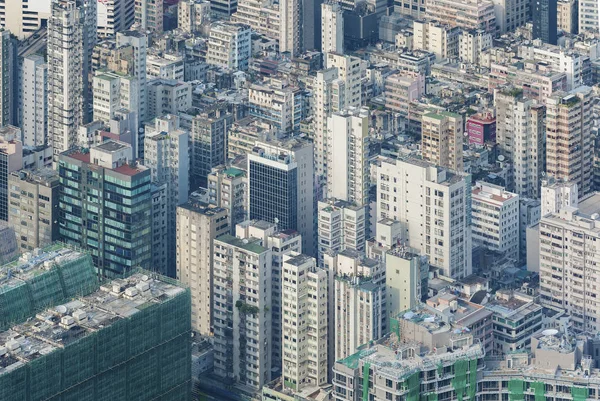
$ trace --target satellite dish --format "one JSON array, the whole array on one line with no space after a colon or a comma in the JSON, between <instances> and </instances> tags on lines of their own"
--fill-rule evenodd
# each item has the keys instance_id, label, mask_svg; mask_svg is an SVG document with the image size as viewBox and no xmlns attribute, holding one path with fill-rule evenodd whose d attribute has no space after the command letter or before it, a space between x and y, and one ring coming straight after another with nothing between
<instances>
[{"instance_id":1,"label":"satellite dish","mask_svg":"<svg viewBox=\"0 0 600 401\"><path fill-rule=\"evenodd\" d=\"M505 157L503 155L499 155L497 159L500 163L501 162L505 160Z\"/></svg>"},{"instance_id":2,"label":"satellite dish","mask_svg":"<svg viewBox=\"0 0 600 401\"><path fill-rule=\"evenodd\" d=\"M557 334L558 334L558 330L554 329L547 329L543 331L542 330L542 335L547 336L553 336Z\"/></svg>"}]
</instances>

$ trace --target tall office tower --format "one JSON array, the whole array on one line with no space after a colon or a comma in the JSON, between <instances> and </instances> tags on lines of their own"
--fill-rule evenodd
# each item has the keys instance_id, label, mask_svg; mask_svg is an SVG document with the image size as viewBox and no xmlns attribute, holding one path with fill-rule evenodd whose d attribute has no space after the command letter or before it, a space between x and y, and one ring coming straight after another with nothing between
<instances>
[{"instance_id":1,"label":"tall office tower","mask_svg":"<svg viewBox=\"0 0 600 401\"><path fill-rule=\"evenodd\" d=\"M423 295L427 296L427 280L429 272L429 265L426 258L412 252L409 248L403 247L399 247L390 250L385 253L385 262L386 291L387 303L386 308L388 315L388 319L396 318L401 312L409 310L416 307L421 304Z\"/></svg>"},{"instance_id":2,"label":"tall office tower","mask_svg":"<svg viewBox=\"0 0 600 401\"><path fill-rule=\"evenodd\" d=\"M321 23L321 51L324 53L336 53L343 54L344 32L344 28L343 11L339 3L327 2L321 5L322 22Z\"/></svg>"},{"instance_id":3,"label":"tall office tower","mask_svg":"<svg viewBox=\"0 0 600 401\"><path fill-rule=\"evenodd\" d=\"M48 122L48 66L41 55L33 55L24 57L22 67L22 87L21 91L22 95L22 133L24 146L38 146L47 144L48 140L47 136Z\"/></svg>"},{"instance_id":4,"label":"tall office tower","mask_svg":"<svg viewBox=\"0 0 600 401\"><path fill-rule=\"evenodd\" d=\"M302 391L306 386L317 387L326 384L328 376L328 325L329 321L328 310L328 275L327 271L317 266L315 259L301 254L284 257L282 281L283 297L283 348L282 381L285 387L293 391Z\"/></svg>"},{"instance_id":5,"label":"tall office tower","mask_svg":"<svg viewBox=\"0 0 600 401\"><path fill-rule=\"evenodd\" d=\"M482 244L488 249L502 253L515 261L519 261L519 195L507 191L502 187L478 181L472 192L472 238L474 243Z\"/></svg>"},{"instance_id":6,"label":"tall office tower","mask_svg":"<svg viewBox=\"0 0 600 401\"><path fill-rule=\"evenodd\" d=\"M178 19L178 28L185 32L190 33L200 31L203 25L208 23L210 20L210 4L208 1L200 0L183 0L178 3L178 11L177 15Z\"/></svg>"},{"instance_id":7,"label":"tall office tower","mask_svg":"<svg viewBox=\"0 0 600 401\"><path fill-rule=\"evenodd\" d=\"M334 67L338 69L338 74L340 79L345 82L345 97L344 108L355 107L359 108L362 104L361 78L362 76L362 61L359 57L345 55L334 53L328 53L324 59L325 68L332 68Z\"/></svg>"},{"instance_id":8,"label":"tall office tower","mask_svg":"<svg viewBox=\"0 0 600 401\"><path fill-rule=\"evenodd\" d=\"M51 14L51 1L46 1L32 2L25 0L4 0L0 9L0 25L9 31L20 40L26 39L43 26L45 26Z\"/></svg>"},{"instance_id":9,"label":"tall office tower","mask_svg":"<svg viewBox=\"0 0 600 401\"><path fill-rule=\"evenodd\" d=\"M26 260L13 263L14 270L2 265L0 269L3 298L3 312L0 318L0 335L8 344L8 349L1 358L4 367L0 373L0 398L4 401L18 401L30 398L47 399L99 400L103 398L114 400L125 396L129 400L191 401L190 291L174 281L140 270L128 277L105 282L101 288L90 257L56 244L37 253ZM22 302L27 294L36 294L27 302ZM60 369L45 369L49 365L65 367ZM44 283L42 291L39 283Z\"/></svg>"},{"instance_id":10,"label":"tall office tower","mask_svg":"<svg viewBox=\"0 0 600 401\"><path fill-rule=\"evenodd\" d=\"M366 258L356 251L346 250L336 255L325 254L324 265L333 278L330 282L330 300L329 304L330 322L334 324L335 330L330 330L330 347L330 351L335 351L335 357L331 356L330 361L338 360L351 355L357 351L358 347L371 341L380 339L386 331L387 325L385 282L384 268L379 261Z\"/></svg>"},{"instance_id":11,"label":"tall office tower","mask_svg":"<svg viewBox=\"0 0 600 401\"><path fill-rule=\"evenodd\" d=\"M8 187L9 177L12 172L19 170L23 168L23 147L20 140L21 131L16 127L9 125L0 127L0 220L8 221L9 211L9 191Z\"/></svg>"},{"instance_id":12,"label":"tall office tower","mask_svg":"<svg viewBox=\"0 0 600 401\"><path fill-rule=\"evenodd\" d=\"M322 265L323 259L323 255L327 253L336 253L348 249L364 252L365 248L366 234L366 230L368 223L368 215L364 206L355 203L334 199L326 199L328 200L318 202L318 259L319 265Z\"/></svg>"},{"instance_id":13,"label":"tall office tower","mask_svg":"<svg viewBox=\"0 0 600 401\"><path fill-rule=\"evenodd\" d=\"M228 20L237 10L238 0L209 0L210 4L210 11L212 19L223 19Z\"/></svg>"},{"instance_id":14,"label":"tall office tower","mask_svg":"<svg viewBox=\"0 0 600 401\"><path fill-rule=\"evenodd\" d=\"M600 240L599 230L600 195L596 193L579 201L578 207L564 206L560 211L542 216L539 225L539 250L540 300L542 305L557 310L564 310L570 315L573 328L580 332L595 332L600 330L600 302L592 295L597 294L598 271L591 268L600 259L600 254L597 245Z\"/></svg>"},{"instance_id":15,"label":"tall office tower","mask_svg":"<svg viewBox=\"0 0 600 401\"><path fill-rule=\"evenodd\" d=\"M119 32L127 31L134 23L135 19L135 2L127 0L97 0L97 26L98 36L101 38L108 38L113 37Z\"/></svg>"},{"instance_id":16,"label":"tall office tower","mask_svg":"<svg viewBox=\"0 0 600 401\"><path fill-rule=\"evenodd\" d=\"M260 245L261 238L241 239L226 234L214 240L213 253L214 301L213 305L214 315L214 373L222 378L232 380L256 390L271 380L271 314L267 312L271 305L271 270L272 256L270 250Z\"/></svg>"},{"instance_id":17,"label":"tall office tower","mask_svg":"<svg viewBox=\"0 0 600 401\"><path fill-rule=\"evenodd\" d=\"M16 78L14 61L16 56L15 51L16 50L12 40L10 31L0 28L0 127L17 123L16 118L17 105L15 102L15 95L18 90L16 86L17 79Z\"/></svg>"},{"instance_id":18,"label":"tall office tower","mask_svg":"<svg viewBox=\"0 0 600 401\"><path fill-rule=\"evenodd\" d=\"M220 167L213 168L212 172L208 176L208 187L209 203L213 205L221 207L227 210L230 221L231 230L231 234L234 235L236 225L246 220L248 215L247 207L248 205L247 199L248 195L248 183L246 171L233 167L218 166Z\"/></svg>"},{"instance_id":19,"label":"tall office tower","mask_svg":"<svg viewBox=\"0 0 600 401\"><path fill-rule=\"evenodd\" d=\"M15 231L20 252L31 251L36 248L42 248L58 240L59 188L59 177L57 172L49 168L34 170L21 170L11 173L8 182L8 186L10 202L8 220L10 225ZM32 199L36 200L34 208L31 203Z\"/></svg>"},{"instance_id":20,"label":"tall office tower","mask_svg":"<svg viewBox=\"0 0 600 401\"><path fill-rule=\"evenodd\" d=\"M580 197L589 193L591 189L593 170L593 137L592 132L593 124L592 101L593 97L591 87L580 87L568 93L560 92L553 95L547 99L546 124L546 173L558 180L574 182L577 184Z\"/></svg>"},{"instance_id":21,"label":"tall office tower","mask_svg":"<svg viewBox=\"0 0 600 401\"><path fill-rule=\"evenodd\" d=\"M532 35L532 39L540 39L545 43L556 45L557 43L558 30L557 21L557 0L533 0L532 5L533 28Z\"/></svg>"},{"instance_id":22,"label":"tall office tower","mask_svg":"<svg viewBox=\"0 0 600 401\"><path fill-rule=\"evenodd\" d=\"M235 237L244 239L259 238L262 246L272 251L271 289L272 305L270 308L271 314L272 352L272 371L276 377L281 375L283 352L282 342L283 338L282 333L283 317L282 304L283 290L282 285L283 263L284 257L288 255L295 255L302 252L301 237L295 230L287 230L279 231L276 224L257 220L248 220L235 226Z\"/></svg>"},{"instance_id":23,"label":"tall office tower","mask_svg":"<svg viewBox=\"0 0 600 401\"><path fill-rule=\"evenodd\" d=\"M133 163L131 146L116 141L107 141L88 149L72 149L60 155L58 165L61 187L59 197L61 210L59 216L59 233L63 241L81 246L89 251L100 274L110 277L124 273L138 266L145 268L150 267L152 257L151 216L152 203L151 194L151 170Z\"/></svg>"},{"instance_id":24,"label":"tall office tower","mask_svg":"<svg viewBox=\"0 0 600 401\"><path fill-rule=\"evenodd\" d=\"M211 25L209 36L206 60L207 64L217 66L235 71L238 70L247 70L252 53L251 27L243 24L223 22L219 22Z\"/></svg>"},{"instance_id":25,"label":"tall office tower","mask_svg":"<svg viewBox=\"0 0 600 401\"><path fill-rule=\"evenodd\" d=\"M316 251L315 237L316 231L314 216L315 211L314 196L314 161L312 144L296 139L289 139L276 143L270 143L258 141L252 153L248 154L249 194L249 218L271 222L275 222L281 230L292 229L298 231L302 236L302 244L303 254L314 255Z\"/></svg>"},{"instance_id":26,"label":"tall office tower","mask_svg":"<svg viewBox=\"0 0 600 401\"><path fill-rule=\"evenodd\" d=\"M421 160L412 158L404 158L399 160L384 159L377 168L377 220L388 218L398 220L403 226L402 240L408 246L429 257L429 263L434 267L439 268L444 275L453 278L462 278L472 274L471 245L471 176L463 173L457 173Z\"/></svg>"},{"instance_id":27,"label":"tall office tower","mask_svg":"<svg viewBox=\"0 0 600 401\"><path fill-rule=\"evenodd\" d=\"M188 201L189 185L189 133L179 127L179 117L172 115L167 115L156 119L153 126L147 126L144 144L144 163L151 171L152 182L157 185L166 184L166 191L167 237L162 240L160 250L153 248L153 268L158 270L162 274L172 277L176 276L176 207Z\"/></svg>"},{"instance_id":28,"label":"tall office tower","mask_svg":"<svg viewBox=\"0 0 600 401\"><path fill-rule=\"evenodd\" d=\"M509 88L495 91L494 98L496 110L496 139L501 155L512 164L513 172L507 183L507 187L523 197L539 198L540 180L541 180L545 162L545 151L544 147L546 108L534 100L523 97L522 90Z\"/></svg>"},{"instance_id":29,"label":"tall office tower","mask_svg":"<svg viewBox=\"0 0 600 401\"><path fill-rule=\"evenodd\" d=\"M370 183L368 146L369 138L369 113L367 109L338 112L329 117L327 126L329 143L327 181L327 194L329 198L335 198L363 205L368 203Z\"/></svg>"},{"instance_id":30,"label":"tall office tower","mask_svg":"<svg viewBox=\"0 0 600 401\"><path fill-rule=\"evenodd\" d=\"M280 2L280 23L279 46L280 53L288 53L292 57L296 57L303 51L303 2L300 0L284 0Z\"/></svg>"},{"instance_id":31,"label":"tall office tower","mask_svg":"<svg viewBox=\"0 0 600 401\"><path fill-rule=\"evenodd\" d=\"M192 119L192 123L190 139L191 159L191 190L207 186L207 178L213 168L226 163L227 159L227 133L229 128L233 122L233 116L226 109L221 106L217 106L197 115Z\"/></svg>"},{"instance_id":32,"label":"tall office tower","mask_svg":"<svg viewBox=\"0 0 600 401\"><path fill-rule=\"evenodd\" d=\"M463 172L463 141L464 121L461 115L455 113L443 112L422 114L422 153L423 159L435 165L453 170L457 172Z\"/></svg>"},{"instance_id":33,"label":"tall office tower","mask_svg":"<svg viewBox=\"0 0 600 401\"><path fill-rule=\"evenodd\" d=\"M552 177L550 177L542 182L541 191L541 211L540 213L542 217L553 213L559 213L561 209L568 207L574 208L578 208L578 201L579 197L577 184L572 182L566 182L558 181Z\"/></svg>"},{"instance_id":34,"label":"tall office tower","mask_svg":"<svg viewBox=\"0 0 600 401\"><path fill-rule=\"evenodd\" d=\"M91 55L96 39L96 1L90 0L59 0L52 3L52 11L48 26L48 137L52 144L56 161L59 154L77 145L77 134L79 127L87 122L89 112L88 108L91 104L89 82L89 73L91 66Z\"/></svg>"},{"instance_id":35,"label":"tall office tower","mask_svg":"<svg viewBox=\"0 0 600 401\"><path fill-rule=\"evenodd\" d=\"M188 286L192 294L192 329L202 335L211 335L213 331L213 251L212 253L214 239L229 232L228 211L220 207L207 206L191 198L188 202L177 207L176 217L177 221L176 243L177 279Z\"/></svg>"},{"instance_id":36,"label":"tall office tower","mask_svg":"<svg viewBox=\"0 0 600 401\"><path fill-rule=\"evenodd\" d=\"M136 25L140 27L142 31L150 31L157 34L161 34L163 31L163 6L164 8L163 0L135 0L135 16L134 20Z\"/></svg>"}]
</instances>

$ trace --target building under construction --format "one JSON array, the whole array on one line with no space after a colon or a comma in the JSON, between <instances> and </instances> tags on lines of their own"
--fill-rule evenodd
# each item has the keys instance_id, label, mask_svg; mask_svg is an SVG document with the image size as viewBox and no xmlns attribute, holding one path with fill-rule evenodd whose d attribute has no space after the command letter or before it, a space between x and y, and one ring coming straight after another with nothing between
<instances>
[{"instance_id":1,"label":"building under construction","mask_svg":"<svg viewBox=\"0 0 600 401\"><path fill-rule=\"evenodd\" d=\"M138 269L126 277L100 284L90 256L59 245L54 245L42 251L38 250L23 255L18 261L0 268L0 401L27 401L50 400L57 401L136 400L185 401L191 398L190 292L175 281Z\"/></svg>"}]
</instances>

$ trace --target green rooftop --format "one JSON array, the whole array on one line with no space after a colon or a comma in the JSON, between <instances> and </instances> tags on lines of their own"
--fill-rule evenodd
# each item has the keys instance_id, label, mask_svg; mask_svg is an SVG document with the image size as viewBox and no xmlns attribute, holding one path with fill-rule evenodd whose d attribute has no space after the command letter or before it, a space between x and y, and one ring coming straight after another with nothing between
<instances>
[{"instance_id":1,"label":"green rooftop","mask_svg":"<svg viewBox=\"0 0 600 401\"><path fill-rule=\"evenodd\" d=\"M231 167L225 170L224 169L224 173L229 176L236 178L240 176L244 175L244 171L233 167Z\"/></svg>"},{"instance_id":2,"label":"green rooftop","mask_svg":"<svg viewBox=\"0 0 600 401\"><path fill-rule=\"evenodd\" d=\"M261 240L257 238L244 239L238 238L228 234L226 234L217 238L217 240L224 243L255 253L260 254L268 250L260 245Z\"/></svg>"}]
</instances>

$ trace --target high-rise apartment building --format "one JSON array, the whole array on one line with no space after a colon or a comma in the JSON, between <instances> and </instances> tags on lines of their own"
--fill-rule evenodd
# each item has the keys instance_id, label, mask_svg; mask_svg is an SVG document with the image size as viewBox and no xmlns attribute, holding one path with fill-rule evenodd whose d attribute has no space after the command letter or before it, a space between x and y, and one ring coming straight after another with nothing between
<instances>
[{"instance_id":1,"label":"high-rise apartment building","mask_svg":"<svg viewBox=\"0 0 600 401\"><path fill-rule=\"evenodd\" d=\"M120 142L108 141L88 149L75 148L60 155L58 166L60 177L59 232L63 241L81 246L89 251L98 270L104 276L112 276L124 273L138 266L145 268L150 266L152 257L151 216L152 205L151 192L151 172L148 168L134 164L131 146Z\"/></svg>"},{"instance_id":2,"label":"high-rise apartment building","mask_svg":"<svg viewBox=\"0 0 600 401\"><path fill-rule=\"evenodd\" d=\"M299 0L285 0L280 3L280 23L279 46L280 53L288 53L292 58L297 56L303 51L303 3Z\"/></svg>"},{"instance_id":3,"label":"high-rise apartment building","mask_svg":"<svg viewBox=\"0 0 600 401\"><path fill-rule=\"evenodd\" d=\"M377 168L377 220L388 218L400 221L404 228L401 238L406 245L429 257L430 265L439 268L444 275L454 278L466 277L472 273L471 248L471 176L463 173L456 173L416 158L403 158L398 160L384 159Z\"/></svg>"},{"instance_id":4,"label":"high-rise apartment building","mask_svg":"<svg viewBox=\"0 0 600 401\"><path fill-rule=\"evenodd\" d=\"M524 197L538 198L541 179L545 163L545 151L544 144L546 124L546 108L534 100L524 97L522 90L511 87L495 91L494 99L496 110L496 123L495 136L502 158L512 164L512 176L507 183L507 188Z\"/></svg>"},{"instance_id":5,"label":"high-rise apartment building","mask_svg":"<svg viewBox=\"0 0 600 401\"><path fill-rule=\"evenodd\" d=\"M48 126L48 66L42 55L32 55L24 58L22 65L22 86L21 90L22 106L22 126L23 146L38 146L47 144L48 140L47 134Z\"/></svg>"},{"instance_id":6,"label":"high-rise apartment building","mask_svg":"<svg viewBox=\"0 0 600 401\"><path fill-rule=\"evenodd\" d=\"M192 84L189 82L184 82L171 79L158 78L149 81L147 86L148 106L148 119L158 117L167 114L176 114L187 111L192 107Z\"/></svg>"},{"instance_id":7,"label":"high-rise apartment building","mask_svg":"<svg viewBox=\"0 0 600 401\"><path fill-rule=\"evenodd\" d=\"M316 230L314 218L315 209L314 198L314 167L313 148L312 144L296 139L290 139L279 142L271 143L257 141L253 152L248 155L249 194L248 201L249 219L263 220L276 223L280 230L292 229L298 231L302 236L302 244L303 254L312 255L316 252L315 236Z\"/></svg>"},{"instance_id":8,"label":"high-rise apartment building","mask_svg":"<svg viewBox=\"0 0 600 401\"><path fill-rule=\"evenodd\" d=\"M199 187L207 187L207 178L213 168L226 163L227 159L227 133L233 121L233 116L224 108L217 106L217 107L206 110L193 118L192 123L190 139L191 159L191 189L195 190Z\"/></svg>"},{"instance_id":9,"label":"high-rise apartment building","mask_svg":"<svg viewBox=\"0 0 600 401\"><path fill-rule=\"evenodd\" d=\"M574 34L578 33L578 16L579 0L557 0L557 27L564 32Z\"/></svg>"},{"instance_id":10,"label":"high-rise apartment building","mask_svg":"<svg viewBox=\"0 0 600 401\"><path fill-rule=\"evenodd\" d=\"M578 206L579 193L577 184L573 182L568 182L558 181L552 177L550 177L542 182L541 191L541 211L540 213L542 217L551 214L559 213L562 208L568 207L577 208Z\"/></svg>"},{"instance_id":11,"label":"high-rise apartment building","mask_svg":"<svg viewBox=\"0 0 600 401\"><path fill-rule=\"evenodd\" d=\"M127 49L126 62L120 63L126 65L128 69L126 74L132 76L137 79L139 91L135 93L136 99L131 99L129 103L137 105L136 109L129 111L137 113L138 128L142 128L142 124L148 119L147 73L146 70L146 63L148 39L146 35L137 31L127 31L117 33L116 38L116 44L118 49ZM134 149L137 153L136 157L143 159L143 141L144 135L143 130L138 129L137 137L136 141L138 149ZM116 58L121 60L121 57Z\"/></svg>"},{"instance_id":12,"label":"high-rise apartment building","mask_svg":"<svg viewBox=\"0 0 600 401\"><path fill-rule=\"evenodd\" d=\"M8 216L8 222L15 231L19 252L31 251L36 248L42 248L58 240L59 190L59 177L57 171L47 168L34 170L21 170L11 173L8 182L9 199Z\"/></svg>"},{"instance_id":13,"label":"high-rise apartment building","mask_svg":"<svg viewBox=\"0 0 600 401\"><path fill-rule=\"evenodd\" d=\"M304 93L299 87L290 85L286 81L272 80L263 84L251 84L248 91L248 113L277 133L282 134L289 134L300 129L300 123L304 117Z\"/></svg>"},{"instance_id":14,"label":"high-rise apartment building","mask_svg":"<svg viewBox=\"0 0 600 401\"><path fill-rule=\"evenodd\" d=\"M599 17L600 5L596 1L590 0L579 0L578 5L578 30L581 34L586 31L597 32L600 30L600 21Z\"/></svg>"},{"instance_id":15,"label":"high-rise apartment building","mask_svg":"<svg viewBox=\"0 0 600 401\"><path fill-rule=\"evenodd\" d=\"M340 3L326 2L321 5L321 51L324 53L336 53L343 54L344 34L344 28L343 11Z\"/></svg>"},{"instance_id":16,"label":"high-rise apartment building","mask_svg":"<svg viewBox=\"0 0 600 401\"><path fill-rule=\"evenodd\" d=\"M98 36L101 38L105 38L114 37L119 32L125 31L131 28L135 21L135 1L121 0L97 0L97 26Z\"/></svg>"},{"instance_id":17,"label":"high-rise apartment building","mask_svg":"<svg viewBox=\"0 0 600 401\"><path fill-rule=\"evenodd\" d=\"M208 176L208 189L209 203L213 205L221 207L227 210L231 225L231 234L234 235L236 225L246 220L248 215L247 207L248 189L248 183L246 171L233 167L218 166L220 167L213 168L212 172Z\"/></svg>"},{"instance_id":18,"label":"high-rise apartment building","mask_svg":"<svg viewBox=\"0 0 600 401\"><path fill-rule=\"evenodd\" d=\"M281 16L278 2L271 0L240 0L237 4L237 9L231 18L231 22L241 23L250 26L253 31L274 40L279 40L280 32L280 20Z\"/></svg>"},{"instance_id":19,"label":"high-rise apartment building","mask_svg":"<svg viewBox=\"0 0 600 401\"><path fill-rule=\"evenodd\" d=\"M187 202L189 190L189 133L179 127L179 117L172 115L168 115L156 119L153 126L147 126L144 144L144 163L151 171L152 182L157 185L166 184L167 237L162 239L161 251L153 247L153 268L170 277L174 277L176 273L175 239L176 235L176 206Z\"/></svg>"},{"instance_id":20,"label":"high-rise apartment building","mask_svg":"<svg viewBox=\"0 0 600 401\"><path fill-rule=\"evenodd\" d=\"M370 184L369 165L369 150L368 146L369 140L369 112L365 109L360 110L351 110L334 113L328 119L327 128L328 132L329 150L327 156L328 161L327 182L327 193L328 197L357 203L365 206L368 202Z\"/></svg>"},{"instance_id":21,"label":"high-rise apartment building","mask_svg":"<svg viewBox=\"0 0 600 401\"><path fill-rule=\"evenodd\" d=\"M45 26L50 17L51 11L51 2L47 1L32 2L25 0L4 0L0 9L0 25L11 32L20 40L26 39L43 26Z\"/></svg>"},{"instance_id":22,"label":"high-rise apartment building","mask_svg":"<svg viewBox=\"0 0 600 401\"><path fill-rule=\"evenodd\" d=\"M92 52L96 41L96 1L92 0L79 1L71 0L60 0L52 3L50 19L48 25L48 137L52 144L56 162L60 153L70 149L78 144L77 134L79 127L88 122L88 106L92 103L90 97L89 76Z\"/></svg>"},{"instance_id":23,"label":"high-rise apartment building","mask_svg":"<svg viewBox=\"0 0 600 401\"><path fill-rule=\"evenodd\" d=\"M344 250L349 249L361 252L365 250L366 233L368 222L368 215L364 206L354 203L336 199L326 199L328 200L318 202L318 263L322 264L324 255L328 253L336 253Z\"/></svg>"},{"instance_id":24,"label":"high-rise apartment building","mask_svg":"<svg viewBox=\"0 0 600 401\"><path fill-rule=\"evenodd\" d=\"M472 204L471 208L472 214L472 238L474 243L482 244L488 249L500 252L515 261L519 260L519 195L507 191L502 187L482 182L477 182L472 192Z\"/></svg>"},{"instance_id":25,"label":"high-rise apartment building","mask_svg":"<svg viewBox=\"0 0 600 401\"><path fill-rule=\"evenodd\" d=\"M272 370L276 375L281 374L283 355L284 352L282 342L284 338L282 334L282 328L285 319L283 309L283 303L284 291L282 281L284 258L289 255L293 256L301 253L302 249L301 236L295 230L279 230L276 224L257 220L248 220L235 227L235 237L249 240L253 238L257 238L261 239L261 245L266 248L271 250L272 260L271 264L272 268L271 273L271 294L272 304L270 307L271 316L272 350Z\"/></svg>"},{"instance_id":26,"label":"high-rise apartment building","mask_svg":"<svg viewBox=\"0 0 600 401\"><path fill-rule=\"evenodd\" d=\"M17 127L8 125L0 127L0 220L8 221L9 211L9 178L11 173L23 168L23 147L20 140L21 132Z\"/></svg>"},{"instance_id":27,"label":"high-rise apartment building","mask_svg":"<svg viewBox=\"0 0 600 401\"><path fill-rule=\"evenodd\" d=\"M460 31L459 27L446 25L436 21L418 21L413 21L413 49L429 51L435 54L437 62L447 59L454 59L458 57L460 44Z\"/></svg>"},{"instance_id":28,"label":"high-rise apartment building","mask_svg":"<svg viewBox=\"0 0 600 401\"><path fill-rule=\"evenodd\" d=\"M593 125L592 101L593 97L591 87L580 87L568 93L560 92L555 94L547 99L546 122L546 173L558 180L574 182L577 184L580 197L588 194L591 190L593 170L593 137L591 133Z\"/></svg>"},{"instance_id":29,"label":"high-rise apartment building","mask_svg":"<svg viewBox=\"0 0 600 401\"><path fill-rule=\"evenodd\" d=\"M495 33L497 28L496 18L494 4L491 0L485 0L481 1L473 0L463 0L459 1L447 0L429 0L426 5L426 13L429 18L440 23L452 26L457 26L466 30L481 29L491 33Z\"/></svg>"},{"instance_id":30,"label":"high-rise apartment building","mask_svg":"<svg viewBox=\"0 0 600 401\"><path fill-rule=\"evenodd\" d=\"M363 60L357 57L335 53L327 53L324 59L325 68L337 68L339 78L345 82L345 97L344 106L345 108L354 107L359 108L362 104L361 80L363 67Z\"/></svg>"},{"instance_id":31,"label":"high-rise apartment building","mask_svg":"<svg viewBox=\"0 0 600 401\"><path fill-rule=\"evenodd\" d=\"M247 70L249 61L252 54L251 31L250 27L246 25L234 23L219 22L213 24L210 29L206 59L208 64L235 71L240 70Z\"/></svg>"},{"instance_id":32,"label":"high-rise apartment building","mask_svg":"<svg viewBox=\"0 0 600 401\"><path fill-rule=\"evenodd\" d=\"M163 0L135 0L135 15L134 19L135 23L143 31L150 31L159 34L163 33L163 12L164 4Z\"/></svg>"},{"instance_id":33,"label":"high-rise apartment building","mask_svg":"<svg viewBox=\"0 0 600 401\"><path fill-rule=\"evenodd\" d=\"M110 72L102 72L92 78L93 104L93 120L102 122L107 125L114 119L116 115L124 110L134 112L139 116L139 91L140 93L139 81L134 77L130 75L124 75L120 73ZM140 144L135 143L134 152Z\"/></svg>"},{"instance_id":34,"label":"high-rise apartment building","mask_svg":"<svg viewBox=\"0 0 600 401\"><path fill-rule=\"evenodd\" d=\"M387 328L386 298L384 269L380 261L366 258L358 252L350 250L346 250L336 254L327 254L324 258L324 264L332 280L330 280L330 320L335 328L330 333L330 351L335 351L335 357L330 354L331 361L344 358L356 352L359 346L382 337Z\"/></svg>"},{"instance_id":35,"label":"high-rise apartment building","mask_svg":"<svg viewBox=\"0 0 600 401\"><path fill-rule=\"evenodd\" d=\"M422 119L422 151L423 159L435 165L453 170L459 173L463 171L463 142L464 120L462 116L455 113L440 111L441 112L423 114Z\"/></svg>"},{"instance_id":36,"label":"high-rise apartment building","mask_svg":"<svg viewBox=\"0 0 600 401\"><path fill-rule=\"evenodd\" d=\"M429 265L426 258L412 252L407 247L400 247L389 250L385 254L385 268L386 290L387 303L386 308L388 315L388 319L396 317L400 313L416 307L421 303L424 295L427 296L427 279L429 272Z\"/></svg>"},{"instance_id":37,"label":"high-rise apartment building","mask_svg":"<svg viewBox=\"0 0 600 401\"><path fill-rule=\"evenodd\" d=\"M555 45L557 44L558 29L557 22L557 0L533 0L531 9L533 20L533 24L532 39L541 39L543 43L547 43Z\"/></svg>"},{"instance_id":38,"label":"high-rise apartment building","mask_svg":"<svg viewBox=\"0 0 600 401\"><path fill-rule=\"evenodd\" d=\"M283 357L282 374L284 387L294 391L300 391L307 386L314 387L326 385L328 376L328 325L329 321L328 310L328 275L327 271L317 266L315 259L301 254L293 256L284 256L282 280L283 306L282 310L283 320L283 336L282 353Z\"/></svg>"},{"instance_id":39,"label":"high-rise apartment building","mask_svg":"<svg viewBox=\"0 0 600 401\"><path fill-rule=\"evenodd\" d=\"M345 83L339 77L339 72L337 68L330 68L317 72L313 82L314 104L314 117L313 122L314 136L313 140L315 148L315 168L317 175L322 177L326 182L326 171L328 159L329 144L327 130L327 124L328 118L333 112L342 110L345 105Z\"/></svg>"},{"instance_id":40,"label":"high-rise apartment building","mask_svg":"<svg viewBox=\"0 0 600 401\"><path fill-rule=\"evenodd\" d=\"M241 239L226 234L214 240L213 252L214 326L214 372L217 376L237 382L257 390L271 380L271 315L268 310L271 306L271 270L272 256L270 250L260 245L262 240L257 238Z\"/></svg>"},{"instance_id":41,"label":"high-rise apartment building","mask_svg":"<svg viewBox=\"0 0 600 401\"><path fill-rule=\"evenodd\" d=\"M206 24L210 19L210 4L208 1L200 0L185 0L179 2L177 15L178 19L178 28L185 32L191 33L199 31L205 23Z\"/></svg>"},{"instance_id":42,"label":"high-rise apartment building","mask_svg":"<svg viewBox=\"0 0 600 401\"><path fill-rule=\"evenodd\" d=\"M192 294L192 329L202 335L209 335L213 333L213 247L213 240L221 235L229 233L228 212L222 208L203 205L192 198L189 202L177 207L176 255L177 265L177 279L188 286Z\"/></svg>"},{"instance_id":43,"label":"high-rise apartment building","mask_svg":"<svg viewBox=\"0 0 600 401\"><path fill-rule=\"evenodd\" d=\"M557 212L542 216L539 225L539 253L540 301L543 306L558 310L564 310L570 315L574 330L584 332L597 332L600 328L600 304L596 297L597 291L597 272L593 267L600 262L600 255L597 244L600 239L599 229L600 195L594 194L579 201L578 206L565 206Z\"/></svg>"}]
</instances>

